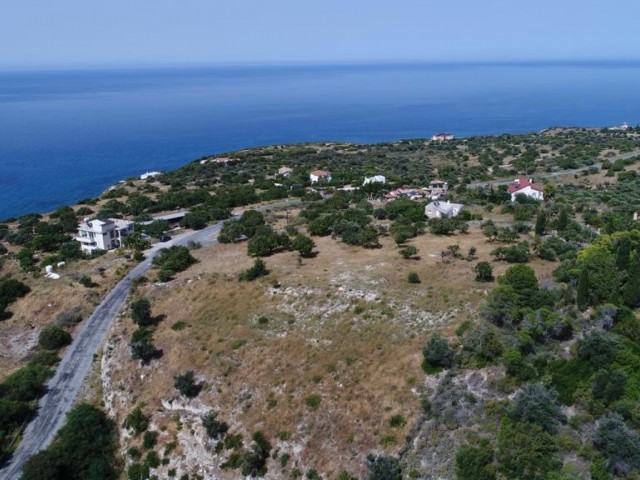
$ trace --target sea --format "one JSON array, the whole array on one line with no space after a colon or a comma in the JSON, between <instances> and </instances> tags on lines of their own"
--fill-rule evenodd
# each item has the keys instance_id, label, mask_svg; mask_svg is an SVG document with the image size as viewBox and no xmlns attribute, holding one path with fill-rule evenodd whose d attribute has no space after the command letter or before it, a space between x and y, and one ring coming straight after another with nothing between
<instances>
[{"instance_id":1,"label":"sea","mask_svg":"<svg viewBox=\"0 0 640 480\"><path fill-rule=\"evenodd\" d=\"M305 65L8 72L0 72L0 219L36 212L46 212L97 195L120 180L156 170L168 171L200 157L263 145L321 141L382 142L412 138L426 138L437 132L450 132L458 137L533 132L552 126L605 126L640 123L640 62L609 62Z\"/></svg>"}]
</instances>

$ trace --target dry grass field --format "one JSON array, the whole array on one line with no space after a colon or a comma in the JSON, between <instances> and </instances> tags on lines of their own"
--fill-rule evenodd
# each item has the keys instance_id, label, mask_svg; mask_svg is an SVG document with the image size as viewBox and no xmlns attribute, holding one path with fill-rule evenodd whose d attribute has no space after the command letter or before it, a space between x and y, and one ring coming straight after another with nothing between
<instances>
[{"instance_id":1,"label":"dry grass field","mask_svg":"<svg viewBox=\"0 0 640 480\"><path fill-rule=\"evenodd\" d=\"M382 248L366 250L316 236L318 256L299 261L295 252L280 253L265 259L270 275L252 283L239 283L236 276L253 263L244 244L221 245L193 252L200 262L167 284L144 284L137 292L152 299L153 314L162 318L154 335L155 345L163 351L163 357L144 367L131 359L128 343L135 325L125 315L117 321L102 361L105 404L120 424L135 405L142 405L160 434L159 448L177 442L169 464L157 470L160 478L173 467L183 473L198 473L207 478L238 478L238 471L218 468L229 453L214 453L214 442L207 440L199 419L206 410L217 409L233 433L241 433L247 446L253 431L263 431L280 453L292 456L283 469L275 459L270 462L268 478L285 478L296 468L304 472L311 467L333 479L343 469L360 474L365 456L372 451L399 452L419 414L422 385L421 347L434 330L450 336L458 323L477 315L479 306L492 286L474 282L473 262L458 258L443 262L439 253L449 245L458 243L464 255L474 245L480 260L488 260L495 245L488 243L477 227L468 234L443 237L426 234L411 241L420 251L419 260L404 260L390 237L381 237ZM191 369L205 386L198 398L188 401L173 388L174 377ZM531 264L545 277L554 265L535 260ZM407 277L412 270L420 274L421 284L408 284ZM391 427L390 418L401 413L407 424ZM122 451L140 442L123 434ZM494 273L499 276L509 265L497 262ZM182 330L170 328L178 322L185 322Z\"/></svg>"},{"instance_id":2,"label":"dry grass field","mask_svg":"<svg viewBox=\"0 0 640 480\"><path fill-rule=\"evenodd\" d=\"M37 344L39 331L44 327L56 321L60 315L73 312L79 314L81 318L86 318L109 290L113 287L131 265L123 258L108 254L98 259L73 263L55 271L62 276L57 280L44 278L44 270L33 274L26 274L21 272L16 262L10 261L5 263L0 274L5 275L9 274L31 287L31 293L11 304L8 309L11 313L10 318L0 321L0 380L25 364L33 353ZM84 275L91 278L95 286L89 289L77 282Z\"/></svg>"}]
</instances>

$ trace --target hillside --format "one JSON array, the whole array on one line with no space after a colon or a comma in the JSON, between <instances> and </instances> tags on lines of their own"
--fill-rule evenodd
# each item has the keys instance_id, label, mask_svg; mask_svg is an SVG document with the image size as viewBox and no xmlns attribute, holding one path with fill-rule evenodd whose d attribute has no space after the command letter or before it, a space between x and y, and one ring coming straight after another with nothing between
<instances>
[{"instance_id":1,"label":"hillside","mask_svg":"<svg viewBox=\"0 0 640 480\"><path fill-rule=\"evenodd\" d=\"M191 210L178 227L158 222L138 226L154 239L245 213L224 225L218 245L185 249L134 285L130 308L121 313L98 357L83 400L101 407L117 426L122 478L237 478L248 473L271 478L395 478L401 469L403 478L635 478L640 472L637 404L638 321L635 310L640 304L640 232L632 214L640 208L640 137L635 130L551 129L539 134L472 138L438 143L416 140L376 145L316 144L260 148L200 159L178 170L144 181L129 179L97 197L50 214L8 219L0 229L7 253L0 258L3 274L24 284L30 290L6 303L0 329L3 345L1 393L4 399L30 406L21 419L31 416L37 391L21 397L14 394L17 375L37 369L36 391L55 364L53 349L62 354L65 341L48 350L37 340L44 326L54 323L73 336L75 326L139 258L147 243L138 236L124 247L89 259L68 238L81 216L122 217L145 223L156 215L184 208ZM449 183L448 193L440 201L465 204L463 212L453 220L426 220L423 209L428 200L384 199L385 194L401 186L423 187L436 178ZM525 173L544 186L545 202L521 198L512 204L506 182ZM11 452L21 421L5 424L4 452ZM64 260L60 282L42 278L41 268ZM314 169L331 170L332 180L311 186L308 175ZM364 176L384 175L387 183L362 186ZM246 274L263 259L267 270ZM298 203L277 206L283 199L299 199ZM292 169L288 176L276 174L282 166ZM628 449L621 453L611 447L616 442Z\"/></svg>"}]
</instances>

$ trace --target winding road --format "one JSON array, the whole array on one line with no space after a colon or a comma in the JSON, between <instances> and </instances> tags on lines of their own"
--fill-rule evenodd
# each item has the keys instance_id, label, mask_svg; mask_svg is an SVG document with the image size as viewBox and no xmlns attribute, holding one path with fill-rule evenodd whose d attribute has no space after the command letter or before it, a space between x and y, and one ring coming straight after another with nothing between
<instances>
[{"instance_id":1,"label":"winding road","mask_svg":"<svg viewBox=\"0 0 640 480\"><path fill-rule=\"evenodd\" d=\"M216 244L223 222L198 231L190 232L174 237L171 241L157 244L145 252L146 259L134 267L106 296L96 308L89 318L84 321L76 332L74 340L65 353L54 375L47 385L47 391L39 402L37 415L25 429L22 440L8 464L0 472L0 480L18 480L24 464L31 456L48 447L66 420L66 416L73 406L84 382L93 365L95 355L101 346L112 323L128 296L132 281L149 270L154 256L162 249L174 245L185 245L190 241L199 242L204 246ZM265 210L299 204L301 200L289 200L258 208L256 210Z\"/></svg>"}]
</instances>

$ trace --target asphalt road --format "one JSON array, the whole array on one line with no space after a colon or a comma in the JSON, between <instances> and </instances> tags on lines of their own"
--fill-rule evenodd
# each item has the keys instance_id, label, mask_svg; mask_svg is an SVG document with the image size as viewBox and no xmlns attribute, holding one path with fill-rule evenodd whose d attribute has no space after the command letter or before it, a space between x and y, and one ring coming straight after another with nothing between
<instances>
[{"instance_id":1,"label":"asphalt road","mask_svg":"<svg viewBox=\"0 0 640 480\"><path fill-rule=\"evenodd\" d=\"M93 364L95 355L104 341L107 332L119 311L127 299L132 281L149 270L153 258L160 249L175 245L185 245L190 241L199 242L204 246L215 244L222 226L222 222L199 231L191 232L174 237L171 241L157 244L145 252L146 259L135 267L110 291L88 319L83 322L75 334L75 338L65 353L53 378L48 382L46 394L40 399L37 415L25 429L22 440L10 461L0 473L0 480L15 480L19 479L23 465L30 457L49 446L64 423ZM264 210L299 204L301 200L289 200L259 208Z\"/></svg>"}]
</instances>

